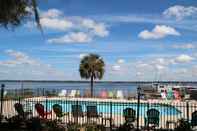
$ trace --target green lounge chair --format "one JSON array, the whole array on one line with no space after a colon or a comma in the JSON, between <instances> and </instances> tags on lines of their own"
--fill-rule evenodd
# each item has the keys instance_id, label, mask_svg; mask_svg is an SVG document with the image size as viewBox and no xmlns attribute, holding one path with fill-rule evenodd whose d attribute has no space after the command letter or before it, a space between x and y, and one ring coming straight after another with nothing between
<instances>
[{"instance_id":1,"label":"green lounge chair","mask_svg":"<svg viewBox=\"0 0 197 131\"><path fill-rule=\"evenodd\" d=\"M68 115L68 113L62 111L62 106L58 104L54 104L53 106L53 110L56 115L58 119L59 120L66 115Z\"/></svg>"},{"instance_id":2,"label":"green lounge chair","mask_svg":"<svg viewBox=\"0 0 197 131\"><path fill-rule=\"evenodd\" d=\"M172 88L169 88L167 91L167 99L169 100L173 100L174 98L174 94Z\"/></svg>"},{"instance_id":3,"label":"green lounge chair","mask_svg":"<svg viewBox=\"0 0 197 131\"><path fill-rule=\"evenodd\" d=\"M123 110L123 115L125 118L125 122L129 124L130 123L134 122L136 119L136 111L134 109L130 108L127 108Z\"/></svg>"},{"instance_id":4,"label":"green lounge chair","mask_svg":"<svg viewBox=\"0 0 197 131\"><path fill-rule=\"evenodd\" d=\"M192 127L197 126L197 111L196 111L192 113L191 125Z\"/></svg>"},{"instance_id":5,"label":"green lounge chair","mask_svg":"<svg viewBox=\"0 0 197 131\"><path fill-rule=\"evenodd\" d=\"M109 91L108 94L109 99L110 98L114 98L114 92L113 91Z\"/></svg>"},{"instance_id":6,"label":"green lounge chair","mask_svg":"<svg viewBox=\"0 0 197 131\"><path fill-rule=\"evenodd\" d=\"M73 117L84 117L84 114L82 110L82 106L80 105L72 105L72 113Z\"/></svg>"},{"instance_id":7,"label":"green lounge chair","mask_svg":"<svg viewBox=\"0 0 197 131\"><path fill-rule=\"evenodd\" d=\"M15 102L14 107L19 117L24 118L22 119L27 119L28 116L33 114L32 113L31 111L25 112L23 107L21 103L16 103Z\"/></svg>"},{"instance_id":8,"label":"green lounge chair","mask_svg":"<svg viewBox=\"0 0 197 131\"><path fill-rule=\"evenodd\" d=\"M80 105L72 105L72 109L71 107L72 111L72 115L74 119L74 122L77 123L78 123L78 118L83 118L84 117L84 113L82 109L82 106Z\"/></svg>"},{"instance_id":9,"label":"green lounge chair","mask_svg":"<svg viewBox=\"0 0 197 131\"><path fill-rule=\"evenodd\" d=\"M88 106L86 107L87 109L87 119L89 123L92 117L93 118L97 118L95 119L102 118L102 114L100 113L99 115L97 108L97 106Z\"/></svg>"},{"instance_id":10,"label":"green lounge chair","mask_svg":"<svg viewBox=\"0 0 197 131\"><path fill-rule=\"evenodd\" d=\"M146 127L150 128L149 127L150 123L151 124L153 128L160 126L159 125L159 121L160 117L159 119L160 112L158 110L154 109L149 109L147 112L147 118L145 118L145 123Z\"/></svg>"}]
</instances>

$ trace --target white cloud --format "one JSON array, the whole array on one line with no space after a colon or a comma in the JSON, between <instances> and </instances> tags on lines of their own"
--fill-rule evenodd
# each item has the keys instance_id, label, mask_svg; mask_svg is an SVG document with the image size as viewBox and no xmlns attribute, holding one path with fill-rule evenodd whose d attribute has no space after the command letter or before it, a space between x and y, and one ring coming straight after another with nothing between
<instances>
[{"instance_id":1,"label":"white cloud","mask_svg":"<svg viewBox=\"0 0 197 131\"><path fill-rule=\"evenodd\" d=\"M75 33L73 32L71 33L70 33L58 38L52 38L47 41L50 43L57 43L61 44L66 43L87 43L91 41L92 41L92 37L90 35L83 32L79 32Z\"/></svg>"},{"instance_id":2,"label":"white cloud","mask_svg":"<svg viewBox=\"0 0 197 131\"><path fill-rule=\"evenodd\" d=\"M64 31L71 28L72 26L73 28L73 23L65 19L50 18L41 18L40 21L42 26L47 28L52 29L61 30L59 31L63 30Z\"/></svg>"},{"instance_id":3,"label":"white cloud","mask_svg":"<svg viewBox=\"0 0 197 131\"><path fill-rule=\"evenodd\" d=\"M175 72L180 75L186 75L184 74L188 73L188 69L184 68L180 68L182 69L179 69Z\"/></svg>"},{"instance_id":4,"label":"white cloud","mask_svg":"<svg viewBox=\"0 0 197 131\"><path fill-rule=\"evenodd\" d=\"M176 5L171 7L170 7L163 12L163 15L168 18L172 18L174 17L178 20L182 20L183 18L188 17L194 15L196 15L197 13L197 7L192 6L184 7L186 6Z\"/></svg>"},{"instance_id":5,"label":"white cloud","mask_svg":"<svg viewBox=\"0 0 197 131\"><path fill-rule=\"evenodd\" d=\"M117 62L118 64L122 64L126 62L125 61L124 59L118 59Z\"/></svg>"},{"instance_id":6,"label":"white cloud","mask_svg":"<svg viewBox=\"0 0 197 131\"><path fill-rule=\"evenodd\" d=\"M121 70L121 66L119 65L113 65L112 68L113 71L120 71Z\"/></svg>"},{"instance_id":7,"label":"white cloud","mask_svg":"<svg viewBox=\"0 0 197 131\"><path fill-rule=\"evenodd\" d=\"M156 65L155 66L156 70L160 71L166 68L164 65L160 65L158 64Z\"/></svg>"},{"instance_id":8,"label":"white cloud","mask_svg":"<svg viewBox=\"0 0 197 131\"><path fill-rule=\"evenodd\" d=\"M63 12L57 9L50 9L46 11L41 11L41 16L40 20L41 24L44 28L52 29L56 31L66 32L64 36L60 36L56 38L49 38L48 42L55 43L83 43L92 41L95 37L105 37L109 35L109 32L105 23L95 21L95 20L89 18L77 17L66 17ZM26 23L26 27L29 27L28 23L27 25Z\"/></svg>"},{"instance_id":9,"label":"white cloud","mask_svg":"<svg viewBox=\"0 0 197 131\"><path fill-rule=\"evenodd\" d=\"M25 54L21 52L17 51L16 51L9 49L10 50L6 50L5 53L6 53L10 56L13 57L18 60L23 59L28 59L28 56Z\"/></svg>"},{"instance_id":10,"label":"white cloud","mask_svg":"<svg viewBox=\"0 0 197 131\"><path fill-rule=\"evenodd\" d=\"M82 59L89 54L85 53L83 53L79 55L79 58Z\"/></svg>"},{"instance_id":11,"label":"white cloud","mask_svg":"<svg viewBox=\"0 0 197 131\"><path fill-rule=\"evenodd\" d=\"M2 65L13 66L21 64L26 64L36 65L40 64L36 61L30 58L29 57L29 56L24 53L18 51L12 50L6 50L5 53L13 58L13 60L1 61L0 65L1 64Z\"/></svg>"},{"instance_id":12,"label":"white cloud","mask_svg":"<svg viewBox=\"0 0 197 131\"><path fill-rule=\"evenodd\" d=\"M63 12L57 9L50 9L46 11L40 11L41 16L40 21L41 25L45 28L50 29L53 31L60 31L65 33L65 35L64 36L60 36L56 38L50 38L49 37L48 42L53 43L83 43L92 41L95 37L107 37L109 34L109 32L105 23L95 21L95 20L89 18L77 17L79 16L73 17L69 17L65 16ZM32 27L32 23L31 24L30 22L25 24L25 27ZM34 24L33 24L34 27L36 25Z\"/></svg>"},{"instance_id":13,"label":"white cloud","mask_svg":"<svg viewBox=\"0 0 197 131\"><path fill-rule=\"evenodd\" d=\"M197 47L193 44L187 43L189 44L176 44L172 45L173 48L178 49L193 49Z\"/></svg>"},{"instance_id":14,"label":"white cloud","mask_svg":"<svg viewBox=\"0 0 197 131\"><path fill-rule=\"evenodd\" d=\"M106 28L106 25L103 23L96 23L94 20L90 19L83 19L85 18L81 19L81 22L80 22L82 26L83 27L87 28L92 29L92 32L96 35L102 37L108 36L109 32Z\"/></svg>"},{"instance_id":15,"label":"white cloud","mask_svg":"<svg viewBox=\"0 0 197 131\"><path fill-rule=\"evenodd\" d=\"M180 63L187 63L192 61L193 59L194 61L194 58L188 55L184 54L183 54L179 56L178 55L175 59L175 62Z\"/></svg>"},{"instance_id":16,"label":"white cloud","mask_svg":"<svg viewBox=\"0 0 197 131\"><path fill-rule=\"evenodd\" d=\"M0 75L3 79L19 79L17 80L24 79L30 79L28 80L39 79L41 80L46 79L61 79L65 77L64 73L61 73L63 72L57 70L50 65L49 64L45 64L38 60L30 57L30 56L25 53L19 51L11 50L7 50L6 49L5 54L9 56L11 58L8 60L4 60L0 61L0 69L4 71L5 72L4 76Z\"/></svg>"},{"instance_id":17,"label":"white cloud","mask_svg":"<svg viewBox=\"0 0 197 131\"><path fill-rule=\"evenodd\" d=\"M143 63L141 62L136 65L138 67L145 67L150 66L146 63Z\"/></svg>"},{"instance_id":18,"label":"white cloud","mask_svg":"<svg viewBox=\"0 0 197 131\"><path fill-rule=\"evenodd\" d=\"M73 27L73 25L72 21L71 21L67 19L63 16L63 12L59 11L61 10L54 9L50 9L46 11L40 11L41 16L40 18L40 22L42 26L42 27L55 30L64 31L65 31Z\"/></svg>"},{"instance_id":19,"label":"white cloud","mask_svg":"<svg viewBox=\"0 0 197 131\"><path fill-rule=\"evenodd\" d=\"M141 72L137 72L136 75L138 76L140 76L145 75Z\"/></svg>"},{"instance_id":20,"label":"white cloud","mask_svg":"<svg viewBox=\"0 0 197 131\"><path fill-rule=\"evenodd\" d=\"M177 36L181 36L179 35L181 34L172 27L164 25L156 25L152 31L145 30L141 32L140 32L138 36L143 39L158 39L163 38L169 35Z\"/></svg>"},{"instance_id":21,"label":"white cloud","mask_svg":"<svg viewBox=\"0 0 197 131\"><path fill-rule=\"evenodd\" d=\"M44 12L41 12L41 19L42 17L47 18L45 17L50 18L56 18L62 16L63 16L63 12L59 11L61 10L55 9L50 9Z\"/></svg>"}]
</instances>

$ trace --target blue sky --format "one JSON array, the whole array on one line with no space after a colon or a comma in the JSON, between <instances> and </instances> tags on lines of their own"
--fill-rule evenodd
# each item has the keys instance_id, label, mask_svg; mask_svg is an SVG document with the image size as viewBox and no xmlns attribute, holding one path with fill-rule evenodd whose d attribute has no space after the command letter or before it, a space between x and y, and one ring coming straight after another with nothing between
<instances>
[{"instance_id":1,"label":"blue sky","mask_svg":"<svg viewBox=\"0 0 197 131\"><path fill-rule=\"evenodd\" d=\"M36 27L33 18L27 21L23 22L23 24L12 31L1 28L0 33L1 46L0 47L0 79L44 80L81 80L78 70L80 61L84 56L90 53L95 53L100 55L105 61L105 74L103 80L119 81L154 80L196 80L197 76L197 1L191 0L176 0L172 1L162 0L126 0L122 1L118 0L52 0L43 1L39 0L38 7L41 18L41 22L44 32L43 36Z\"/></svg>"}]
</instances>

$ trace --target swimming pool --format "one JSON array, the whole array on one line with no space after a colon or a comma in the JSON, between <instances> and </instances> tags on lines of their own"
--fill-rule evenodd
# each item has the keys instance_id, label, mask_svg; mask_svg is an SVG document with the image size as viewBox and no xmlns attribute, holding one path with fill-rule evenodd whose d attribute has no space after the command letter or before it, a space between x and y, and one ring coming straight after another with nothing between
<instances>
[{"instance_id":1,"label":"swimming pool","mask_svg":"<svg viewBox=\"0 0 197 131\"><path fill-rule=\"evenodd\" d=\"M126 103L118 102L107 102L89 101L79 101L61 100L51 100L47 101L40 101L40 103L41 103L46 107L47 104L47 111L52 110L52 106L55 104L58 104L62 106L64 112L71 112L72 110L72 105L76 105L77 104L82 106L83 113L84 112L86 112L86 106L91 105L97 106L97 109L98 113L102 113L109 114L112 112L112 115L122 115L125 108L131 108L137 111L137 103L131 102ZM157 109L160 113L160 115L177 115L181 114L181 111L180 111L175 107L171 105L167 104L156 104L140 103L140 110L139 115L142 116L146 116L146 113L148 109L153 109L151 108ZM29 102L28 106L29 105L30 105L34 106L35 102Z\"/></svg>"}]
</instances>

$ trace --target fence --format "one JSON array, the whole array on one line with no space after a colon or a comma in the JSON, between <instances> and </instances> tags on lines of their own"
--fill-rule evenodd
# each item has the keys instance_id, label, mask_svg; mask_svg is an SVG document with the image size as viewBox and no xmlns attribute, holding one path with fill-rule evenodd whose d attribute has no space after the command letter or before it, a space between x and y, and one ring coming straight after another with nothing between
<instances>
[{"instance_id":1,"label":"fence","mask_svg":"<svg viewBox=\"0 0 197 131\"><path fill-rule=\"evenodd\" d=\"M19 103L23 104L25 111L32 111L33 116L39 116L35 108L35 103L41 103L45 107L45 111L52 111L51 115L45 116L45 118L50 119L58 119L53 110L53 105L58 104L61 106L66 115L59 119L64 123L74 123L81 124L95 123L101 125L108 126L106 127L116 128L124 124L125 120L123 112L124 109L129 108L134 109L137 115L135 116L136 118L135 122L133 123L135 127L143 128L146 126L147 112L150 109L155 109L159 111L159 119L158 128L166 129L173 129L176 125L177 121L182 118L191 121L193 112L197 111L197 102L195 101L179 102L181 101L165 101L157 100L147 101L141 100L138 104L138 100L132 100L110 99L84 98L79 98L57 97L32 97L34 98L12 99L3 99L3 115L7 117L13 116L17 114L14 108L14 103ZM88 106L95 107L97 115L91 117L88 110ZM78 108L74 110L74 104Z\"/></svg>"},{"instance_id":2,"label":"fence","mask_svg":"<svg viewBox=\"0 0 197 131\"><path fill-rule=\"evenodd\" d=\"M57 104L61 106L63 112L67 114L61 118L61 121L66 124L69 123L76 123L81 125L85 124L94 123L101 125L107 126L111 128L117 128L125 123L125 119L123 111L128 108L135 110L135 118L134 127L139 128L143 128L147 126L146 122L147 120L147 111L151 109L155 109L159 111L159 117L158 128L166 129L173 129L176 125L177 121L182 118L188 121L192 121L192 113L197 111L197 101L192 100L188 101L177 101L153 100L149 99L147 100L141 99L140 94L136 94L136 92L129 92L126 90L122 90L122 93L119 92L119 97L111 92L111 94L100 95L101 90L97 90L94 98L89 98L88 90L72 89L64 91L57 89L49 89L47 90L43 88L31 89L8 89L4 92L4 88L1 88L1 113L6 117L11 117L17 114L14 108L14 103L21 103L26 111L30 111L33 113L33 117L39 116L35 108L35 104L38 103L42 104L44 107L46 112L51 112L50 115L43 117L49 119L59 119L53 110L53 105ZM91 107L94 109L93 112L89 111L87 107ZM118 90L114 90L114 92L118 92ZM112 99L106 99L108 98L114 98Z\"/></svg>"},{"instance_id":3,"label":"fence","mask_svg":"<svg viewBox=\"0 0 197 131\"><path fill-rule=\"evenodd\" d=\"M16 99L20 97L21 98L38 97L42 96L51 97L57 97L61 96L70 97L68 96L77 97L90 97L91 95L90 90L88 89L76 89L78 88L70 89L65 89L67 90L61 89L56 89L38 88L34 89L30 88L25 88L27 89L7 89L5 90L6 94L4 92L4 98L11 99ZM111 90L103 89L94 89L94 97L97 98L110 98L123 97L126 99L130 99L135 98L137 97L136 92L136 91L125 89L115 89ZM117 93L117 92L119 92L118 96Z\"/></svg>"}]
</instances>

